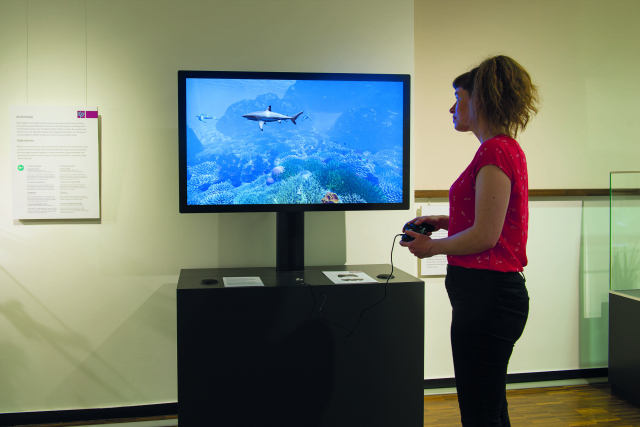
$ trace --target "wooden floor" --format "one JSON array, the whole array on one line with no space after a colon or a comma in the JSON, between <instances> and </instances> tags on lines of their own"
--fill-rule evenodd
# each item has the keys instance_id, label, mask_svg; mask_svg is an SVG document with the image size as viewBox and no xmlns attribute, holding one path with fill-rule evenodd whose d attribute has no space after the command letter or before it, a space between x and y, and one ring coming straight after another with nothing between
<instances>
[{"instance_id":1,"label":"wooden floor","mask_svg":"<svg viewBox=\"0 0 640 427\"><path fill-rule=\"evenodd\" d=\"M553 427L584 426L619 427L640 427L640 409L623 400L612 395L610 384L593 384L589 385L512 390L507 392L512 427L526 426ZM439 427L449 427L460 426L458 403L456 394L424 396L424 426ZM105 420L101 421L41 425L37 427L49 427L97 425L118 427L124 424L143 427L151 423L155 426L176 426L176 415L172 416L137 419Z\"/></svg>"},{"instance_id":2,"label":"wooden floor","mask_svg":"<svg viewBox=\"0 0 640 427\"><path fill-rule=\"evenodd\" d=\"M610 384L593 384L588 385L512 390L507 391L510 419L513 427L526 426L562 427L575 426L640 427L640 409L623 400L612 395ZM461 426L460 422L457 395L453 394L446 395L433 395L424 397L424 426L439 427Z\"/></svg>"}]
</instances>

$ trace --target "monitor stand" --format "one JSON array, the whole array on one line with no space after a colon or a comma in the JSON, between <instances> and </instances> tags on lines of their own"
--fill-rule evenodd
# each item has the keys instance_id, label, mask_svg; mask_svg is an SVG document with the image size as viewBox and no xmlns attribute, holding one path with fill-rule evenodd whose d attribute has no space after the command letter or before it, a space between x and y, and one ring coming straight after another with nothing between
<instances>
[{"instance_id":1,"label":"monitor stand","mask_svg":"<svg viewBox=\"0 0 640 427\"><path fill-rule=\"evenodd\" d=\"M276 271L304 271L304 212L276 212Z\"/></svg>"}]
</instances>

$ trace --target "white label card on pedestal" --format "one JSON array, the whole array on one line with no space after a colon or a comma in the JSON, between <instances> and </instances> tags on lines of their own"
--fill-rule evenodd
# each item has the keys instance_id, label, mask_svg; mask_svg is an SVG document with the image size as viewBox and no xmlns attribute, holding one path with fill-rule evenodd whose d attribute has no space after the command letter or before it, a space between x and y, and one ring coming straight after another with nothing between
<instances>
[{"instance_id":1,"label":"white label card on pedestal","mask_svg":"<svg viewBox=\"0 0 640 427\"><path fill-rule=\"evenodd\" d=\"M223 282L225 287L237 287L258 286L264 286L263 282L261 281L260 277L256 276L248 276L246 277L223 277Z\"/></svg>"},{"instance_id":2,"label":"white label card on pedestal","mask_svg":"<svg viewBox=\"0 0 640 427\"><path fill-rule=\"evenodd\" d=\"M98 112L95 106L50 107L46 106L10 106L12 199L14 219L100 219L98 131Z\"/></svg>"},{"instance_id":3,"label":"white label card on pedestal","mask_svg":"<svg viewBox=\"0 0 640 427\"><path fill-rule=\"evenodd\" d=\"M368 283L378 283L378 281L372 278L366 274L361 271L323 271L326 277L330 279L333 283L338 284L345 284Z\"/></svg>"}]
</instances>

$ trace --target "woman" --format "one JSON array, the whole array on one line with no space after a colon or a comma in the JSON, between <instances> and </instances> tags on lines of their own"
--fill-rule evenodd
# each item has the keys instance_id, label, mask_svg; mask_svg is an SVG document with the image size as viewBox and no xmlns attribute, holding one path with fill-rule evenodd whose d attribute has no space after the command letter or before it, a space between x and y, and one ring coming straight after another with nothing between
<instances>
[{"instance_id":1,"label":"woman","mask_svg":"<svg viewBox=\"0 0 640 427\"><path fill-rule=\"evenodd\" d=\"M510 426L505 392L507 367L514 344L522 334L528 315L529 299L522 270L527 265L526 248L528 228L528 181L525 155L515 138L537 112L538 95L528 73L514 60L505 56L487 58L479 66L453 80L456 102L451 109L455 129L460 132L472 131L481 144L470 164L450 188L449 197L450 207L449 216L426 216L414 219L414 224L429 223L437 229L447 229L449 238L437 239L406 230L416 240L399 243L420 259L446 253L448 262L445 284L452 306L451 341L462 426Z\"/></svg>"}]
</instances>

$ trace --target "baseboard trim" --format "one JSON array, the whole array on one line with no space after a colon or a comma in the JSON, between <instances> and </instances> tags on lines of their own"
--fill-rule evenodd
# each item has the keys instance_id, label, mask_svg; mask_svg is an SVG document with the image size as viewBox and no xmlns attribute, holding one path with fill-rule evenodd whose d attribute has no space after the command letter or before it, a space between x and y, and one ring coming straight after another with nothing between
<instances>
[{"instance_id":1,"label":"baseboard trim","mask_svg":"<svg viewBox=\"0 0 640 427\"><path fill-rule=\"evenodd\" d=\"M588 369L583 369L527 373L507 374L507 384L530 382L556 381L589 378L608 377L608 368L590 368ZM455 378L442 378L438 379L424 379L424 389L449 388L455 387Z\"/></svg>"},{"instance_id":2,"label":"baseboard trim","mask_svg":"<svg viewBox=\"0 0 640 427\"><path fill-rule=\"evenodd\" d=\"M137 419L166 419L175 418L178 411L178 407L177 403L158 404L107 408L50 411L6 413L0 413L0 427L7 427L50 424L60 424L71 425L67 423L87 422L88 423L100 420Z\"/></svg>"}]
</instances>

